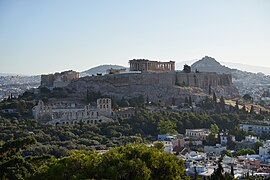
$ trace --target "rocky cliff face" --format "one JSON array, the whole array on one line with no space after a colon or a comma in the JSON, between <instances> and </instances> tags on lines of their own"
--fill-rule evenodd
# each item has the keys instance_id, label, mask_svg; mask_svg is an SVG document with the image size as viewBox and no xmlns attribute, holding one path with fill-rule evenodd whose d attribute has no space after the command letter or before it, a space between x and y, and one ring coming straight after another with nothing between
<instances>
[{"instance_id":1,"label":"rocky cliff face","mask_svg":"<svg viewBox=\"0 0 270 180\"><path fill-rule=\"evenodd\" d=\"M86 97L86 91L95 92L101 92L101 94L114 97L120 98L130 98L137 97L141 95L147 98L151 101L161 101L167 104L173 104L177 105L184 101L185 97L192 96L193 101L198 101L206 97L209 90L209 83L213 83L211 87L212 88L218 87L225 90L219 90L220 93L225 96L235 96L234 91L228 89L222 88L231 86L231 78L224 79L222 75L209 76L209 79L207 73L193 73L189 74L189 73L170 72L168 73L152 73L130 74L119 74L99 76L89 76L81 78L71 83L68 87L74 91L78 97ZM184 84L179 84L180 82L184 82Z\"/></svg>"}]
</instances>

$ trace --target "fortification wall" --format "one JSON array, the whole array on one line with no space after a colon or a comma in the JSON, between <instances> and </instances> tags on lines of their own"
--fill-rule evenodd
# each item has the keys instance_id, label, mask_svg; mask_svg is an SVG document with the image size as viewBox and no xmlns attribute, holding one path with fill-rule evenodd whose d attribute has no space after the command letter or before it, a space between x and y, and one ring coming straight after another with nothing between
<instances>
[{"instance_id":1,"label":"fortification wall","mask_svg":"<svg viewBox=\"0 0 270 180\"><path fill-rule=\"evenodd\" d=\"M204 88L204 89L209 87L209 85L214 86L212 87L221 86L231 86L232 84L232 77L230 74L226 74L208 73L187 73L177 72L176 75L176 84L181 86L181 85L185 86L184 85L196 87Z\"/></svg>"},{"instance_id":2,"label":"fortification wall","mask_svg":"<svg viewBox=\"0 0 270 180\"><path fill-rule=\"evenodd\" d=\"M112 84L115 86L121 86L140 85L158 85L156 84L162 85L166 85L171 86L175 85L175 73L136 73L132 74L115 74L100 76L89 76L81 78L82 80L95 83L102 83L104 82Z\"/></svg>"},{"instance_id":3,"label":"fortification wall","mask_svg":"<svg viewBox=\"0 0 270 180\"><path fill-rule=\"evenodd\" d=\"M43 87L46 86L44 87L49 87L53 86L54 76L53 74L48 74L50 75L41 75L41 86Z\"/></svg>"},{"instance_id":4,"label":"fortification wall","mask_svg":"<svg viewBox=\"0 0 270 180\"><path fill-rule=\"evenodd\" d=\"M171 72L165 72L163 73L145 73L123 74L115 74L100 76L90 76L82 78L85 81L96 83L101 83L106 82L112 84L117 87L121 86L140 85L155 85L172 86L177 85L182 86L186 86L199 87L204 89L209 88L209 84L214 87L217 86L232 86L232 79L231 75L227 74L207 73L193 73Z\"/></svg>"},{"instance_id":5,"label":"fortification wall","mask_svg":"<svg viewBox=\"0 0 270 180\"><path fill-rule=\"evenodd\" d=\"M75 71L69 70L71 71L66 71L59 73L45 75L41 75L41 87L53 88L56 87L64 87L68 85L71 81L75 79L79 79L79 73Z\"/></svg>"},{"instance_id":6,"label":"fortification wall","mask_svg":"<svg viewBox=\"0 0 270 180\"><path fill-rule=\"evenodd\" d=\"M120 98L129 98L136 97L142 94L145 98L148 97L150 101L156 101L160 100L169 104L172 104L172 101L179 102L183 101L187 97L192 96L195 100L195 98L200 99L207 96L208 90L211 83L211 87L220 86L231 86L231 75L221 75L213 73L192 73L170 72L165 73L161 73L121 74L116 74L100 76L90 76L81 78L72 82L68 87L76 91L76 96L86 97L86 91L101 92L101 94L115 97ZM187 88L182 85L184 81L186 86L192 86Z\"/></svg>"}]
</instances>

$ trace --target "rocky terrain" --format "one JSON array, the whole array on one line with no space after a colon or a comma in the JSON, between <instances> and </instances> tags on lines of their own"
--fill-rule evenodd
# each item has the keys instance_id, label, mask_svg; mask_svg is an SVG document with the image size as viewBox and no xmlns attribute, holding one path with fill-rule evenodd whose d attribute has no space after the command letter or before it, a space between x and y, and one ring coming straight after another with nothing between
<instances>
[{"instance_id":1,"label":"rocky terrain","mask_svg":"<svg viewBox=\"0 0 270 180\"><path fill-rule=\"evenodd\" d=\"M153 72L149 73L133 73L115 74L111 74L96 76L86 76L73 81L68 86L69 91L79 98L85 98L88 91L95 93L99 92L103 95L111 97L115 97L119 99L126 98L128 99L142 96L146 99L157 102L160 101L169 105L173 104L178 105L184 102L185 98L189 98L191 96L193 101L199 101L205 98L209 92L209 87L216 92L217 95L227 97L234 97L238 95L238 90L231 85L231 76L229 75L210 73L195 73L173 72L156 73Z\"/></svg>"},{"instance_id":2,"label":"rocky terrain","mask_svg":"<svg viewBox=\"0 0 270 180\"><path fill-rule=\"evenodd\" d=\"M142 96L146 99L147 97L149 101L157 102L159 101L163 102L167 104L179 104L184 102L185 97L191 96L194 101L199 101L207 96L206 92L200 88L192 87L186 87L174 86L163 84L148 84L144 83L140 84L139 82L137 83L126 84L122 83L111 83L109 79L107 80L102 80L98 81L93 79L89 77L84 77L70 84L68 88L77 93L73 94L79 98L86 97L86 91L93 92L100 92L101 94L120 99L125 98L127 99Z\"/></svg>"}]
</instances>

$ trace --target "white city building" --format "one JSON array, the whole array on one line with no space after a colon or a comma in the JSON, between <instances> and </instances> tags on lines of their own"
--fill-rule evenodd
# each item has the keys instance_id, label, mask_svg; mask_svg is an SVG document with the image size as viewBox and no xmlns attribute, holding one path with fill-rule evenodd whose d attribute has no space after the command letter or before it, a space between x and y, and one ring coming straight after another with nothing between
<instances>
[{"instance_id":1,"label":"white city building","mask_svg":"<svg viewBox=\"0 0 270 180\"><path fill-rule=\"evenodd\" d=\"M208 129L186 129L186 136L187 136L193 139L204 140L210 135L210 130Z\"/></svg>"},{"instance_id":2,"label":"white city building","mask_svg":"<svg viewBox=\"0 0 270 180\"><path fill-rule=\"evenodd\" d=\"M220 155L225 149L226 151L226 146L221 146L220 144L216 144L216 146L204 146L204 152L208 154L213 154Z\"/></svg>"},{"instance_id":3,"label":"white city building","mask_svg":"<svg viewBox=\"0 0 270 180\"><path fill-rule=\"evenodd\" d=\"M263 147L259 147L259 155L263 156L264 155L270 155L270 140L268 140L264 143Z\"/></svg>"},{"instance_id":4,"label":"white city building","mask_svg":"<svg viewBox=\"0 0 270 180\"><path fill-rule=\"evenodd\" d=\"M254 132L258 135L261 136L266 133L270 133L270 127L269 125L265 125L249 124L240 124L240 129L241 127L244 131L248 132L252 131L250 132Z\"/></svg>"}]
</instances>

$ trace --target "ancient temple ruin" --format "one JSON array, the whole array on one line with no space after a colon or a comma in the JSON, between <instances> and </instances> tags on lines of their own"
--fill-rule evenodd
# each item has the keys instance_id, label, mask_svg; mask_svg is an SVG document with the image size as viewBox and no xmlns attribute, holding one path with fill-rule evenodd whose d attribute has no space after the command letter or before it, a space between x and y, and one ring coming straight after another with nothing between
<instances>
[{"instance_id":1,"label":"ancient temple ruin","mask_svg":"<svg viewBox=\"0 0 270 180\"><path fill-rule=\"evenodd\" d=\"M144 72L153 71L158 72L158 71L162 72L171 71L175 71L175 63L174 61L164 62L156 61L152 61L145 59L134 59L129 61L130 65L130 71L140 71Z\"/></svg>"}]
</instances>

